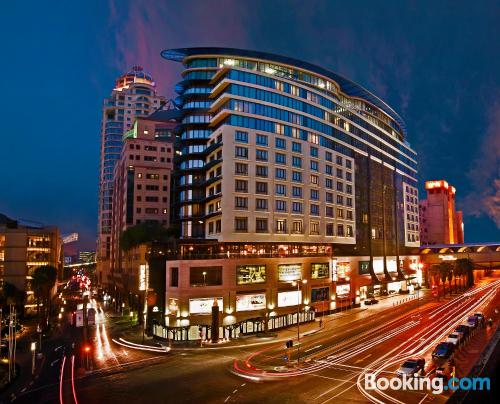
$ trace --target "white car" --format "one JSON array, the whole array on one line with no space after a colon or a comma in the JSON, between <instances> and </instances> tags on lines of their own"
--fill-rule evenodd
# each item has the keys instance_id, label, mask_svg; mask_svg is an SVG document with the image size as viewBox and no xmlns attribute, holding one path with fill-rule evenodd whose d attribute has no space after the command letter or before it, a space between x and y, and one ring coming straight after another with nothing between
<instances>
[{"instance_id":1,"label":"white car","mask_svg":"<svg viewBox=\"0 0 500 404\"><path fill-rule=\"evenodd\" d=\"M449 334L447 339L446 342L449 342L455 345L456 346L458 346L461 340L462 336L462 334L457 332L453 332L455 333Z\"/></svg>"}]
</instances>

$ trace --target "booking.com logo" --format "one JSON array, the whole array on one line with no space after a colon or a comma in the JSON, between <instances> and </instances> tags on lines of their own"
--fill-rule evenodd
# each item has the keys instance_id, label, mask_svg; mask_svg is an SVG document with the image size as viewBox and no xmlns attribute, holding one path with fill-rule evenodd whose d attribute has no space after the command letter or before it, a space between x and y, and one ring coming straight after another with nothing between
<instances>
[{"instance_id":1,"label":"booking.com logo","mask_svg":"<svg viewBox=\"0 0 500 404\"><path fill-rule=\"evenodd\" d=\"M390 378L384 377L377 377L377 374L369 373L365 375L365 390L411 390L416 391L431 390L432 394L441 394L445 391L468 390L491 390L490 377L478 378L480 377L471 378L467 377L459 378L455 377L451 378L447 381L439 377L432 378L412 377L402 376L404 377L394 377Z\"/></svg>"}]
</instances>

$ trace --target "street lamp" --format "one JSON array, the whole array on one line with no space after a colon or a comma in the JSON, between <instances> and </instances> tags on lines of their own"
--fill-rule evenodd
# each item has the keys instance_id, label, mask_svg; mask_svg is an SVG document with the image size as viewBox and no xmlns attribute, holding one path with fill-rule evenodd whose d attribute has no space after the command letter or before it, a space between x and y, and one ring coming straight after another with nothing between
<instances>
[{"instance_id":1,"label":"street lamp","mask_svg":"<svg viewBox=\"0 0 500 404\"><path fill-rule=\"evenodd\" d=\"M32 375L36 374L35 373L35 360L36 346L36 342L31 342L32 361Z\"/></svg>"},{"instance_id":2,"label":"street lamp","mask_svg":"<svg viewBox=\"0 0 500 404\"><path fill-rule=\"evenodd\" d=\"M207 272L204 271L202 274L203 276L203 286L207 285L206 284L206 278Z\"/></svg>"},{"instance_id":3,"label":"street lamp","mask_svg":"<svg viewBox=\"0 0 500 404\"><path fill-rule=\"evenodd\" d=\"M298 301L297 306L297 364L301 363L300 362L300 307L301 301L299 297L299 295L301 284L304 285L307 283L307 279L300 279L292 282L292 286L297 286L297 297Z\"/></svg>"}]
</instances>

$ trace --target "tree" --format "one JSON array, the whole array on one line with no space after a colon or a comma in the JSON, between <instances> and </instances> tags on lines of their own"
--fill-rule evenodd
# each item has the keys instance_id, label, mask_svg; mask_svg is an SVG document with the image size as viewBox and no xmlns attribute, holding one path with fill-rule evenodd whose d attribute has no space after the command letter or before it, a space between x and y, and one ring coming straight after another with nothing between
<instances>
[{"instance_id":1,"label":"tree","mask_svg":"<svg viewBox=\"0 0 500 404\"><path fill-rule=\"evenodd\" d=\"M449 270L447 278L449 283L449 287L450 295L452 292L452 281L455 276L452 265ZM456 293L456 289L455 287L455 291Z\"/></svg>"},{"instance_id":2,"label":"tree","mask_svg":"<svg viewBox=\"0 0 500 404\"><path fill-rule=\"evenodd\" d=\"M439 274L439 279L442 281L443 285L443 296L447 295L446 294L446 281L448 278L450 271L451 273L452 267L448 262L442 262L438 265L437 269Z\"/></svg>"},{"instance_id":3,"label":"tree","mask_svg":"<svg viewBox=\"0 0 500 404\"><path fill-rule=\"evenodd\" d=\"M51 291L54 287L57 279L57 269L50 265L43 265L35 269L32 275L32 285L36 300L37 300L37 313L38 319L40 314L40 302L41 300L44 304L46 316L46 323L48 323L48 319L50 314L51 296L50 295Z\"/></svg>"},{"instance_id":4,"label":"tree","mask_svg":"<svg viewBox=\"0 0 500 404\"><path fill-rule=\"evenodd\" d=\"M474 283L474 279L473 274L474 265L472 260L468 258L464 258L460 259L455 260L455 266L458 270L461 275L466 277L466 283L467 287L471 287Z\"/></svg>"},{"instance_id":5,"label":"tree","mask_svg":"<svg viewBox=\"0 0 500 404\"><path fill-rule=\"evenodd\" d=\"M179 230L175 227L171 227L167 228L157 223L141 223L131 227L122 232L120 239L120 246L123 251L127 251L140 244L154 241L159 242L167 242L179 237Z\"/></svg>"}]
</instances>

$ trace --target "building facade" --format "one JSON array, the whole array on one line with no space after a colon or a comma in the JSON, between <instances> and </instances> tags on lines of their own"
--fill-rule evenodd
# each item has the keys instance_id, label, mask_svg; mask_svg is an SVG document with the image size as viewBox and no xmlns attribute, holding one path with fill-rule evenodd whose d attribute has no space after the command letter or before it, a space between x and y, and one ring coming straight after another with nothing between
<instances>
[{"instance_id":1,"label":"building facade","mask_svg":"<svg viewBox=\"0 0 500 404\"><path fill-rule=\"evenodd\" d=\"M418 203L416 154L407 142L404 122L393 109L362 87L331 71L291 58L259 52L221 48L188 48L162 51L163 58L183 63L182 81L175 87L179 95L175 102L183 114L178 130L180 152L176 159L176 210L181 229L179 259L167 261L166 321L169 325L206 323L214 298L218 300L225 324L261 316L276 320L297 311L297 303L304 313L311 310L322 312L356 304L369 293L406 288L408 274L418 259ZM299 278L309 281L298 292L290 282Z\"/></svg>"},{"instance_id":2,"label":"building facade","mask_svg":"<svg viewBox=\"0 0 500 404\"><path fill-rule=\"evenodd\" d=\"M157 94L156 85L152 77L139 66L135 66L128 72L118 78L110 96L104 100L102 111L99 191L98 212L98 223L97 256L99 277L105 285L108 281L111 241L113 182L114 167L119 159L123 144L122 140L123 134L131 128L136 117L144 117L149 115L165 104L165 98Z\"/></svg>"},{"instance_id":3,"label":"building facade","mask_svg":"<svg viewBox=\"0 0 500 404\"><path fill-rule=\"evenodd\" d=\"M173 167L174 147L174 135L173 130L176 126L175 111L166 110L157 112L148 117L137 118L130 130L123 135L123 146L120 158L115 167L114 174L114 186L112 224L110 255L110 265L113 282L113 286L122 294L137 293L136 274L129 273L130 266L126 268L123 264L123 253L120 246L120 237L123 231L132 226L143 223L156 223L168 228L170 223L171 209L171 179Z\"/></svg>"},{"instance_id":4,"label":"building facade","mask_svg":"<svg viewBox=\"0 0 500 404\"><path fill-rule=\"evenodd\" d=\"M58 272L58 280L62 277L64 261L63 244L58 228L51 226L41 226L25 225L0 214L0 276L3 282L7 282L15 286L18 290L26 292L25 310L29 312L36 309L36 303L31 282L33 271L37 268L44 265L50 265L56 268Z\"/></svg>"},{"instance_id":5,"label":"building facade","mask_svg":"<svg viewBox=\"0 0 500 404\"><path fill-rule=\"evenodd\" d=\"M443 180L437 181L426 181L425 186L427 193L427 198L420 201L420 221L421 241L423 245L436 244L464 244L464 228L461 210L456 212L455 203L455 199L456 189L447 182Z\"/></svg>"}]
</instances>

